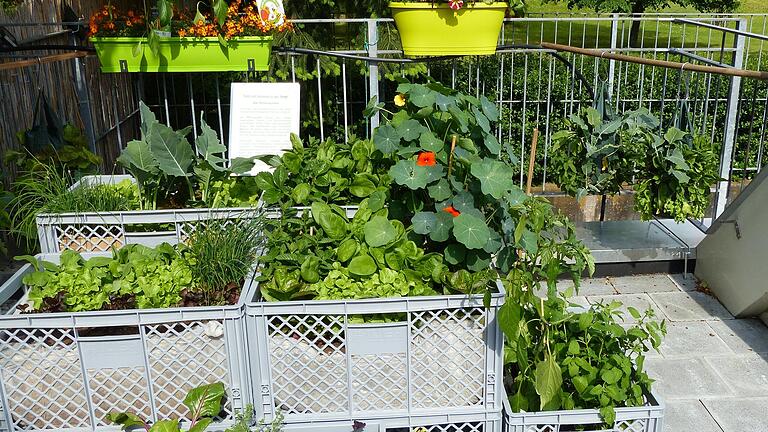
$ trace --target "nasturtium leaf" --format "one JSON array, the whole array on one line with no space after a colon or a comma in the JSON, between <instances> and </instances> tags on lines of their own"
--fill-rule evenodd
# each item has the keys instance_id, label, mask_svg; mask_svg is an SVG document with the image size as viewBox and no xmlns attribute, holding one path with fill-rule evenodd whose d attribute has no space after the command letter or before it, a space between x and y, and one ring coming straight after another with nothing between
<instances>
[{"instance_id":1,"label":"nasturtium leaf","mask_svg":"<svg viewBox=\"0 0 768 432\"><path fill-rule=\"evenodd\" d=\"M340 243L337 249L337 257L340 262L344 263L350 260L357 252L359 247L358 242L354 239L350 238L345 240Z\"/></svg>"},{"instance_id":2,"label":"nasturtium leaf","mask_svg":"<svg viewBox=\"0 0 768 432\"><path fill-rule=\"evenodd\" d=\"M349 187L350 193L355 196L360 198L364 198L368 196L373 193L376 189L376 185L366 175L362 174L357 174Z\"/></svg>"},{"instance_id":3,"label":"nasturtium leaf","mask_svg":"<svg viewBox=\"0 0 768 432\"><path fill-rule=\"evenodd\" d=\"M308 199L311 192L311 186L306 183L299 183L291 192L291 197L295 204L302 204L306 203L307 199Z\"/></svg>"},{"instance_id":4,"label":"nasturtium leaf","mask_svg":"<svg viewBox=\"0 0 768 432\"><path fill-rule=\"evenodd\" d=\"M460 212L464 212L475 208L474 197L469 192L465 191L460 191L452 200L452 204L454 208Z\"/></svg>"},{"instance_id":5,"label":"nasturtium leaf","mask_svg":"<svg viewBox=\"0 0 768 432\"><path fill-rule=\"evenodd\" d=\"M463 213L453 219L453 233L457 240L469 249L482 249L487 243L490 237L490 231L485 221L478 217L465 213Z\"/></svg>"},{"instance_id":6,"label":"nasturtium leaf","mask_svg":"<svg viewBox=\"0 0 768 432\"><path fill-rule=\"evenodd\" d=\"M418 139L423 132L427 130L420 122L414 119L409 119L404 121L398 126L396 128L397 133L406 141L412 141Z\"/></svg>"},{"instance_id":7,"label":"nasturtium leaf","mask_svg":"<svg viewBox=\"0 0 768 432\"><path fill-rule=\"evenodd\" d=\"M374 260L369 254L365 254L363 255L357 256L352 259L347 267L350 273L360 276L367 276L372 274L376 272L377 268L376 262Z\"/></svg>"},{"instance_id":8,"label":"nasturtium leaf","mask_svg":"<svg viewBox=\"0 0 768 432\"><path fill-rule=\"evenodd\" d=\"M471 271L478 272L488 269L490 267L492 256L481 250L471 250L467 252L466 260L466 264L467 268Z\"/></svg>"},{"instance_id":9,"label":"nasturtium leaf","mask_svg":"<svg viewBox=\"0 0 768 432\"><path fill-rule=\"evenodd\" d=\"M383 216L374 216L370 221L366 223L364 228L365 240L368 245L372 247L376 247L385 246L397 238L397 231L392 222Z\"/></svg>"},{"instance_id":10,"label":"nasturtium leaf","mask_svg":"<svg viewBox=\"0 0 768 432\"><path fill-rule=\"evenodd\" d=\"M475 117L475 119L479 127L486 133L490 133L491 129L490 123L486 117L476 106L471 106L471 110Z\"/></svg>"},{"instance_id":11,"label":"nasturtium leaf","mask_svg":"<svg viewBox=\"0 0 768 432\"><path fill-rule=\"evenodd\" d=\"M401 137L397 130L390 124L385 124L378 127L374 133L373 140L375 147L383 153L388 154L395 152L400 148L400 141Z\"/></svg>"},{"instance_id":12,"label":"nasturtium leaf","mask_svg":"<svg viewBox=\"0 0 768 432\"><path fill-rule=\"evenodd\" d=\"M482 192L497 199L501 199L505 192L511 190L514 184L513 179L514 173L511 167L501 161L489 159L483 159L481 163L473 164L470 169L472 175L480 181Z\"/></svg>"},{"instance_id":13,"label":"nasturtium leaf","mask_svg":"<svg viewBox=\"0 0 768 432\"><path fill-rule=\"evenodd\" d=\"M540 398L540 408L543 409L559 395L562 387L562 371L556 359L551 354L546 354L545 359L537 363L534 375L535 379L534 384L535 389Z\"/></svg>"},{"instance_id":14,"label":"nasturtium leaf","mask_svg":"<svg viewBox=\"0 0 768 432\"><path fill-rule=\"evenodd\" d=\"M436 99L435 103L439 110L443 112L447 112L449 107L450 106L455 103L455 97L442 94L437 92Z\"/></svg>"},{"instance_id":15,"label":"nasturtium leaf","mask_svg":"<svg viewBox=\"0 0 768 432\"><path fill-rule=\"evenodd\" d=\"M436 214L433 212L418 212L413 216L411 221L413 228L414 232L418 234L425 235L429 234L434 228L436 223Z\"/></svg>"},{"instance_id":16,"label":"nasturtium leaf","mask_svg":"<svg viewBox=\"0 0 768 432\"><path fill-rule=\"evenodd\" d=\"M463 263L465 259L467 251L465 247L460 244L456 243L452 243L446 247L444 252L446 261L450 264L457 265L455 264Z\"/></svg>"},{"instance_id":17,"label":"nasturtium leaf","mask_svg":"<svg viewBox=\"0 0 768 432\"><path fill-rule=\"evenodd\" d=\"M494 254L499 251L502 245L502 239L499 233L492 229L490 229L490 236L488 241L483 248L484 251L490 254Z\"/></svg>"},{"instance_id":18,"label":"nasturtium leaf","mask_svg":"<svg viewBox=\"0 0 768 432\"><path fill-rule=\"evenodd\" d=\"M441 164L437 164L433 166L427 166L423 167L425 170L427 177L427 184L430 184L443 178L445 172L444 168Z\"/></svg>"},{"instance_id":19,"label":"nasturtium leaf","mask_svg":"<svg viewBox=\"0 0 768 432\"><path fill-rule=\"evenodd\" d=\"M429 195L431 198L438 202L447 200L451 195L452 191L450 186L447 180L442 177L438 182L432 185L427 188Z\"/></svg>"},{"instance_id":20,"label":"nasturtium leaf","mask_svg":"<svg viewBox=\"0 0 768 432\"><path fill-rule=\"evenodd\" d=\"M498 121L499 115L498 107L493 103L484 95L480 97L480 102L482 111L489 121L493 122Z\"/></svg>"},{"instance_id":21,"label":"nasturtium leaf","mask_svg":"<svg viewBox=\"0 0 768 432\"><path fill-rule=\"evenodd\" d=\"M522 189L516 185L512 185L511 189L508 192L506 196L509 205L513 207L521 205L529 198Z\"/></svg>"},{"instance_id":22,"label":"nasturtium leaf","mask_svg":"<svg viewBox=\"0 0 768 432\"><path fill-rule=\"evenodd\" d=\"M386 192L378 190L371 194L368 198L368 206L371 211L375 212L383 208L385 204L386 196Z\"/></svg>"},{"instance_id":23,"label":"nasturtium leaf","mask_svg":"<svg viewBox=\"0 0 768 432\"><path fill-rule=\"evenodd\" d=\"M451 115L458 125L461 132L468 132L468 117L466 113L460 109L455 105L448 105L448 111Z\"/></svg>"},{"instance_id":24,"label":"nasturtium leaf","mask_svg":"<svg viewBox=\"0 0 768 432\"><path fill-rule=\"evenodd\" d=\"M347 234L347 223L343 217L333 211L327 204L320 202L313 202L311 206L312 215L316 223L318 223L322 228L327 236L332 239L339 239L344 238Z\"/></svg>"},{"instance_id":25,"label":"nasturtium leaf","mask_svg":"<svg viewBox=\"0 0 768 432\"><path fill-rule=\"evenodd\" d=\"M493 154L497 156L501 153L501 146L499 142L496 137L492 134L489 133L484 135L484 144L487 150Z\"/></svg>"},{"instance_id":26,"label":"nasturtium leaf","mask_svg":"<svg viewBox=\"0 0 768 432\"><path fill-rule=\"evenodd\" d=\"M446 212L442 211L438 211L436 214L435 224L432 230L429 234L430 239L437 242L441 242L446 241L450 237L451 229L453 228L453 224L454 220L453 216Z\"/></svg>"},{"instance_id":27,"label":"nasturtium leaf","mask_svg":"<svg viewBox=\"0 0 768 432\"><path fill-rule=\"evenodd\" d=\"M473 154L477 154L478 150L471 138L459 138L457 141L458 148L462 148Z\"/></svg>"},{"instance_id":28,"label":"nasturtium leaf","mask_svg":"<svg viewBox=\"0 0 768 432\"><path fill-rule=\"evenodd\" d=\"M406 186L411 189L421 189L426 187L430 181L430 176L428 168L435 168L433 167L418 166L414 160L400 160L395 165L390 168L389 173L390 177L398 184Z\"/></svg>"},{"instance_id":29,"label":"nasturtium leaf","mask_svg":"<svg viewBox=\"0 0 768 432\"><path fill-rule=\"evenodd\" d=\"M436 101L436 97L437 93L425 87L421 86L414 86L411 90L408 95L408 100L414 105L421 108L426 107L433 105Z\"/></svg>"},{"instance_id":30,"label":"nasturtium leaf","mask_svg":"<svg viewBox=\"0 0 768 432\"><path fill-rule=\"evenodd\" d=\"M420 147L424 150L428 151L437 152L442 150L444 146L443 142L438 138L437 138L433 132L429 131L425 131L421 133L419 141Z\"/></svg>"}]
</instances>

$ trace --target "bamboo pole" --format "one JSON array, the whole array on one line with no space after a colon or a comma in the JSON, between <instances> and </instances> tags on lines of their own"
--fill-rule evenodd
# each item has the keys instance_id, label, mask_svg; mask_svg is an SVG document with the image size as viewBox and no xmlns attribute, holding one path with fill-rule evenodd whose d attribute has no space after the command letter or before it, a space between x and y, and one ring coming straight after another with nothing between
<instances>
[{"instance_id":1,"label":"bamboo pole","mask_svg":"<svg viewBox=\"0 0 768 432\"><path fill-rule=\"evenodd\" d=\"M539 129L535 128L533 131L531 150L530 154L528 172L526 193L531 196L532 182L534 169L535 157L537 149L537 143L539 135Z\"/></svg>"},{"instance_id":2,"label":"bamboo pole","mask_svg":"<svg viewBox=\"0 0 768 432\"><path fill-rule=\"evenodd\" d=\"M684 63L662 60L650 59L622 54L613 53L608 50L587 49L547 42L540 42L541 47L557 51L564 51L584 55L645 65L692 71L722 75L768 80L768 72L741 69L730 67L721 67L701 65L692 63Z\"/></svg>"},{"instance_id":3,"label":"bamboo pole","mask_svg":"<svg viewBox=\"0 0 768 432\"><path fill-rule=\"evenodd\" d=\"M75 52L37 57L33 59L13 61L12 62L0 63L0 71L7 70L18 69L33 66L69 60L77 58L86 57L90 53L79 51Z\"/></svg>"}]
</instances>

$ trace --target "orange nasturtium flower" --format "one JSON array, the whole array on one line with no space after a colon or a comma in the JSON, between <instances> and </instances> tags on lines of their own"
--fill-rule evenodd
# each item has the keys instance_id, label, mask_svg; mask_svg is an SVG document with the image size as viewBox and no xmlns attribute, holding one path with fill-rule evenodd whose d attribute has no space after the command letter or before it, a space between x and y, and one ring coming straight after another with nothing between
<instances>
[{"instance_id":1,"label":"orange nasturtium flower","mask_svg":"<svg viewBox=\"0 0 768 432\"><path fill-rule=\"evenodd\" d=\"M443 209L443 211L450 214L454 217L456 217L460 215L460 212L457 210L451 205Z\"/></svg>"},{"instance_id":2,"label":"orange nasturtium flower","mask_svg":"<svg viewBox=\"0 0 768 432\"><path fill-rule=\"evenodd\" d=\"M397 94L394 98L394 102L396 106L401 107L405 106L406 102L406 98L404 94Z\"/></svg>"},{"instance_id":3,"label":"orange nasturtium flower","mask_svg":"<svg viewBox=\"0 0 768 432\"><path fill-rule=\"evenodd\" d=\"M418 153L417 162L415 163L419 166L436 166L436 161L435 152L424 151Z\"/></svg>"}]
</instances>

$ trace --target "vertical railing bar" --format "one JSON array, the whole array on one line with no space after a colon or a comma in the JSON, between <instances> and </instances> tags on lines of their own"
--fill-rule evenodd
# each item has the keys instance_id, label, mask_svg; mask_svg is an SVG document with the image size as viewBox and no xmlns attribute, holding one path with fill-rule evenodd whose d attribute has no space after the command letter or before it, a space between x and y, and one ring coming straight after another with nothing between
<instances>
[{"instance_id":1,"label":"vertical railing bar","mask_svg":"<svg viewBox=\"0 0 768 432\"><path fill-rule=\"evenodd\" d=\"M220 90L219 75L215 74L214 84L216 89L216 95L217 113L219 125L219 132L221 139L221 143L226 146L227 141L224 132L223 120L221 99Z\"/></svg>"},{"instance_id":2,"label":"vertical railing bar","mask_svg":"<svg viewBox=\"0 0 768 432\"><path fill-rule=\"evenodd\" d=\"M342 63L342 75L343 105L343 110L344 132L344 142L347 143L349 139L349 132L348 105L347 82L347 78L346 59Z\"/></svg>"},{"instance_id":3,"label":"vertical railing bar","mask_svg":"<svg viewBox=\"0 0 768 432\"><path fill-rule=\"evenodd\" d=\"M322 86L321 81L321 70L320 61L318 57L316 60L317 79L318 101L319 128L320 132L321 141L325 141L323 114Z\"/></svg>"}]
</instances>

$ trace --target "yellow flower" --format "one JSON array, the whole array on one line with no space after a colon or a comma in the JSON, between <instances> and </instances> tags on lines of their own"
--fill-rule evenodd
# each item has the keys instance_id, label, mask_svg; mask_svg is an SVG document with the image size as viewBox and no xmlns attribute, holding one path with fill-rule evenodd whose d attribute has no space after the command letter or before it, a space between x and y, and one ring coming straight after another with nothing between
<instances>
[{"instance_id":1,"label":"yellow flower","mask_svg":"<svg viewBox=\"0 0 768 432\"><path fill-rule=\"evenodd\" d=\"M415 429L414 428L413 432L428 432L428 430L424 427L419 427Z\"/></svg>"},{"instance_id":2,"label":"yellow flower","mask_svg":"<svg viewBox=\"0 0 768 432\"><path fill-rule=\"evenodd\" d=\"M394 102L396 106L401 107L405 106L406 102L406 98L404 94L397 94L394 98ZM416 432L422 432L417 430Z\"/></svg>"}]
</instances>

